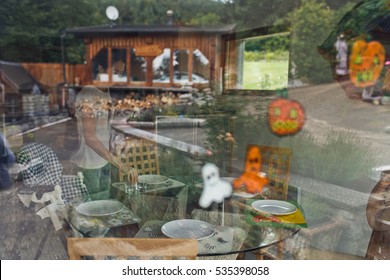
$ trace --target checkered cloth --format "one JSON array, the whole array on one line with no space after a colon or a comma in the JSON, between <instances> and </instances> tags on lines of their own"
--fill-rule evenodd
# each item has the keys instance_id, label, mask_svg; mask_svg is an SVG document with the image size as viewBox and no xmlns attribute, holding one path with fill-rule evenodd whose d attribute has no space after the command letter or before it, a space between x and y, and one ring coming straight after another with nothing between
<instances>
[{"instance_id":1,"label":"checkered cloth","mask_svg":"<svg viewBox=\"0 0 390 280\"><path fill-rule=\"evenodd\" d=\"M65 204L78 199L89 199L88 190L83 182L83 178L81 173L76 176L74 175L62 175L63 168L56 155L52 149L42 144L36 143L30 143L21 148L17 155L17 163L24 165L26 169L22 171L23 184L26 187L32 188L38 186L51 186L60 185L62 192L62 198Z\"/></svg>"},{"instance_id":2,"label":"checkered cloth","mask_svg":"<svg viewBox=\"0 0 390 280\"><path fill-rule=\"evenodd\" d=\"M90 200L90 197L87 189L83 181L82 173L80 173L76 176L72 175L65 175L61 177L61 184L60 184L62 191L62 197L64 201L64 203L68 204L69 202L74 201L79 199L86 200Z\"/></svg>"},{"instance_id":3,"label":"checkered cloth","mask_svg":"<svg viewBox=\"0 0 390 280\"><path fill-rule=\"evenodd\" d=\"M42 144L36 143L31 143L22 147L18 153L17 158L17 162L24 165L29 167L22 172L24 186L45 185L54 185L59 184L63 169L56 155L52 149Z\"/></svg>"}]
</instances>

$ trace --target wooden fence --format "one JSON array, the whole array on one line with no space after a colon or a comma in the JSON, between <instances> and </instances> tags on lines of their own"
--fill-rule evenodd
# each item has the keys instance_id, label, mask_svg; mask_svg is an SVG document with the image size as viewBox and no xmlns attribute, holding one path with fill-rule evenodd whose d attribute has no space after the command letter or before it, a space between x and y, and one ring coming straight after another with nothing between
<instances>
[{"instance_id":1,"label":"wooden fence","mask_svg":"<svg viewBox=\"0 0 390 280\"><path fill-rule=\"evenodd\" d=\"M60 63L22 63L22 65L32 76L43 84L49 87L54 87L59 84L64 82L64 66ZM76 76L79 80L79 84L88 84L90 79L91 79L91 75L88 70L87 66L83 64L65 64L65 69L66 79L68 84L74 84L76 80Z\"/></svg>"}]
</instances>

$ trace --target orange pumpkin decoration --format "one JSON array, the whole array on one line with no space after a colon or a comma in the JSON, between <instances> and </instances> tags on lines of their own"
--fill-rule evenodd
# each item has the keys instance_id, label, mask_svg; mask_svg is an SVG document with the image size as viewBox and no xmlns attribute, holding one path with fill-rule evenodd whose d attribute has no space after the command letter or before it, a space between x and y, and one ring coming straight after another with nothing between
<instances>
[{"instance_id":1,"label":"orange pumpkin decoration","mask_svg":"<svg viewBox=\"0 0 390 280\"><path fill-rule=\"evenodd\" d=\"M271 102L268 108L268 123L270 128L272 132L278 135L282 136L294 134L301 130L303 128L305 121L305 115L302 105L297 101L280 98Z\"/></svg>"},{"instance_id":2,"label":"orange pumpkin decoration","mask_svg":"<svg viewBox=\"0 0 390 280\"><path fill-rule=\"evenodd\" d=\"M268 184L268 179L260 175L261 168L262 162L261 153L259 147L254 146L249 148L246 155L244 172L237 178L233 181L233 185L234 189L243 189L250 193L261 193L264 186Z\"/></svg>"},{"instance_id":3,"label":"orange pumpkin decoration","mask_svg":"<svg viewBox=\"0 0 390 280\"><path fill-rule=\"evenodd\" d=\"M349 58L349 72L351 81L358 87L365 87L374 85L379 77L383 68L385 59L385 50L382 44L376 41L373 41L368 43L363 40L356 40L352 47L351 54Z\"/></svg>"}]
</instances>

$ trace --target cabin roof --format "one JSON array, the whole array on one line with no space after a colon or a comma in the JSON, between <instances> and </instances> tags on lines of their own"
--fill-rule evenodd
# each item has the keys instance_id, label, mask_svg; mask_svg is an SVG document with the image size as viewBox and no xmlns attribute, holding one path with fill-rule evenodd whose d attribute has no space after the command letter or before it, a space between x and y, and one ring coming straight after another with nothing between
<instances>
[{"instance_id":1,"label":"cabin roof","mask_svg":"<svg viewBox=\"0 0 390 280\"><path fill-rule=\"evenodd\" d=\"M97 26L79 27L66 30L66 33L73 34L77 37L94 36L100 36L104 35L111 36L130 35L173 34L205 34L216 35L229 34L233 32L235 25L204 26L192 26L188 25L184 26L168 25L117 25L103 25Z\"/></svg>"},{"instance_id":2,"label":"cabin roof","mask_svg":"<svg viewBox=\"0 0 390 280\"><path fill-rule=\"evenodd\" d=\"M31 91L35 84L42 89L41 83L34 78L21 64L12 62L2 61L0 59L0 69L1 77L13 87L20 91Z\"/></svg>"}]
</instances>

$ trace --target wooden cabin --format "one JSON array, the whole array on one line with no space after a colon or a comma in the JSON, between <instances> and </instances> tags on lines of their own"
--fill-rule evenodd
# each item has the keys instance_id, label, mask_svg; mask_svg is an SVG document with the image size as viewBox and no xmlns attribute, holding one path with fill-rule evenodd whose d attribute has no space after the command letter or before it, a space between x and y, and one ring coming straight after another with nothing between
<instances>
[{"instance_id":1,"label":"wooden cabin","mask_svg":"<svg viewBox=\"0 0 390 280\"><path fill-rule=\"evenodd\" d=\"M47 87L34 78L21 64L12 62L0 61L0 113L4 115L7 120L14 120L19 119L25 116L45 115L49 115L49 106L47 92Z\"/></svg>"},{"instance_id":2,"label":"wooden cabin","mask_svg":"<svg viewBox=\"0 0 390 280\"><path fill-rule=\"evenodd\" d=\"M106 26L82 27L66 30L67 34L72 34L76 37L83 39L86 49L86 55L85 74L81 77L76 77L74 81L68 81L68 83L82 86L86 84L90 84L100 87L166 89L179 89L188 86L199 88L212 87L217 82L222 83L225 45L223 41L224 36L233 33L233 25L217 26L187 26L165 25L108 25Z\"/></svg>"}]
</instances>

